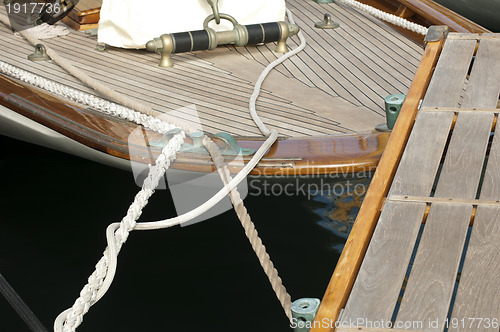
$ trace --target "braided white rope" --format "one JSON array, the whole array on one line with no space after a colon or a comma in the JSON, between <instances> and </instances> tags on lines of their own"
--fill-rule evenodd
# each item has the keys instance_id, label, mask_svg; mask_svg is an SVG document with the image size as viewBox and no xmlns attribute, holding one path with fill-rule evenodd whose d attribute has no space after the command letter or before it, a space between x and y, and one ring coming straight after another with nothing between
<instances>
[{"instance_id":1,"label":"braided white rope","mask_svg":"<svg viewBox=\"0 0 500 332\"><path fill-rule=\"evenodd\" d=\"M54 25L50 25L44 22L43 24L32 27L29 28L29 32L36 38L41 40L44 39L49 39L61 36L65 36L70 34L70 30L64 25L59 23ZM20 35L19 33L15 33L16 35Z\"/></svg>"},{"instance_id":2,"label":"braided white rope","mask_svg":"<svg viewBox=\"0 0 500 332\"><path fill-rule=\"evenodd\" d=\"M102 257L96 265L96 269L88 279L88 283L82 289L79 296L71 308L64 311L56 318L54 325L54 331L75 331L78 326L82 323L84 315L89 311L90 307L100 300L109 288L116 272L118 254L122 246L126 241L131 231L135 228L137 221L148 202L164 173L174 159L184 139L184 134L179 133L172 138L162 151L156 162L155 166L151 167L148 175L144 182L140 191L129 208L126 215L120 223L114 223L108 226L106 234L108 246L104 252Z\"/></svg>"},{"instance_id":3,"label":"braided white rope","mask_svg":"<svg viewBox=\"0 0 500 332\"><path fill-rule=\"evenodd\" d=\"M428 29L425 27L392 14L387 13L365 4L359 2L355 0L335 0L335 2L341 3L366 12L380 19L390 23L396 25L423 35L427 34Z\"/></svg>"},{"instance_id":4,"label":"braided white rope","mask_svg":"<svg viewBox=\"0 0 500 332\"><path fill-rule=\"evenodd\" d=\"M163 121L155 117L138 112L131 109L96 96L81 91L70 87L45 78L14 66L0 60L0 72L4 74L36 87L40 88L53 94L70 100L80 104L85 105L99 111L115 117L123 118L163 134L176 127L176 126Z\"/></svg>"}]
</instances>

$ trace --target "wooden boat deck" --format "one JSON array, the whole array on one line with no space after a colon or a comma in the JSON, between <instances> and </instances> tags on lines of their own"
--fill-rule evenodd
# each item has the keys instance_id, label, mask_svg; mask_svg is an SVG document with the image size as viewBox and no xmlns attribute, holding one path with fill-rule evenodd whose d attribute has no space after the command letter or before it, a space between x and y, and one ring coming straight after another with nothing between
<instances>
[{"instance_id":1,"label":"wooden boat deck","mask_svg":"<svg viewBox=\"0 0 500 332\"><path fill-rule=\"evenodd\" d=\"M313 1L291 0L286 2L305 33L308 43L306 51L282 65L265 82L263 92L257 104L258 111L268 126L277 128L281 135L291 137L312 136L370 131L378 124L384 122L383 99L390 94L407 92L422 53L421 47L384 23L349 8L333 4L318 4ZM158 67L159 56L142 50L126 50L111 48L102 53L95 50L96 39L81 32L73 32L68 36L43 41L73 62L76 66L115 89L162 112L170 112L184 106L196 105L204 130L213 133L223 131L236 135L249 136L261 135L248 114L248 101L259 72L280 54L273 53L273 45L240 48L221 47L214 51L173 55L174 68L164 69ZM33 52L33 47L1 25L0 30L0 56L3 61L48 78L87 92L91 91L52 62L34 63L27 60L26 56ZM313 27L314 22L319 21L327 11L342 27L335 30L320 30ZM294 37L288 41L291 48L296 47L298 39Z\"/></svg>"},{"instance_id":2,"label":"wooden boat deck","mask_svg":"<svg viewBox=\"0 0 500 332\"><path fill-rule=\"evenodd\" d=\"M499 331L500 317L500 211L500 138L498 134L498 124L500 84L500 34L467 35L463 34L450 34L445 43L433 76L410 135L377 224L344 309L338 320L340 327L335 331L396 331L392 329L434 331Z\"/></svg>"}]
</instances>

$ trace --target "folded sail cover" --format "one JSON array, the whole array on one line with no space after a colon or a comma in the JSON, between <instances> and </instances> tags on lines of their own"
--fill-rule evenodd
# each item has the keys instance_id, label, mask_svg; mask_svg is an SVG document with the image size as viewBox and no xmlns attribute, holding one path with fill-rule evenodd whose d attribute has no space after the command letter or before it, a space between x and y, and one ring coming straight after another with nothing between
<instances>
[{"instance_id":1,"label":"folded sail cover","mask_svg":"<svg viewBox=\"0 0 500 332\"><path fill-rule=\"evenodd\" d=\"M199 30L203 29L203 23L206 17L212 14L212 9L206 0L103 0L100 15L98 41L112 46L126 48L144 48L146 43L150 40L166 33L170 33ZM246 25L250 24L283 21L285 17L285 0L219 0L219 12L231 15L241 24ZM217 30L227 30L232 29L232 24L225 20L221 20L221 24L217 26L213 20L209 26Z\"/></svg>"}]
</instances>

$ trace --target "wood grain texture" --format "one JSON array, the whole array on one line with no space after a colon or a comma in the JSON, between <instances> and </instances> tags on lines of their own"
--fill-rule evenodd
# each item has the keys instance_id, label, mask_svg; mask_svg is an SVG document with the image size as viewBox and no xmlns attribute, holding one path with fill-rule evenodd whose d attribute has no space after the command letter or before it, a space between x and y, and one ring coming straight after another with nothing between
<instances>
[{"instance_id":1,"label":"wood grain texture","mask_svg":"<svg viewBox=\"0 0 500 332\"><path fill-rule=\"evenodd\" d=\"M497 287L500 282L500 207L479 205L477 210L472 233L468 248L455 304L451 316L460 324L449 329L450 332L467 331L498 331L498 328L488 327L486 320L500 320L500 292ZM500 137L497 124L480 195L480 200L500 200ZM485 321L478 321L483 317ZM461 324L463 319L465 324ZM490 73L494 75L498 73Z\"/></svg>"},{"instance_id":2,"label":"wood grain texture","mask_svg":"<svg viewBox=\"0 0 500 332\"><path fill-rule=\"evenodd\" d=\"M500 282L500 252L499 248L500 240L500 207L478 206L471 237L452 315L451 322L457 322L457 326L450 326L449 332L480 331L499 332L498 325L494 328L491 323L495 320L500 322L500 292L498 286Z\"/></svg>"},{"instance_id":3,"label":"wood grain texture","mask_svg":"<svg viewBox=\"0 0 500 332\"><path fill-rule=\"evenodd\" d=\"M410 322L423 322L421 330L432 331L443 331L455 283L459 265L472 212L472 205L464 204L432 203L413 266L399 311L396 322L402 326ZM434 327L431 322L438 322Z\"/></svg>"},{"instance_id":4,"label":"wood grain texture","mask_svg":"<svg viewBox=\"0 0 500 332\"><path fill-rule=\"evenodd\" d=\"M462 104L462 108L472 107L479 108L496 108L500 92L500 35L495 39L485 39L480 41L476 56Z\"/></svg>"},{"instance_id":5,"label":"wood grain texture","mask_svg":"<svg viewBox=\"0 0 500 332\"><path fill-rule=\"evenodd\" d=\"M500 200L500 136L500 130L499 125L497 122L495 133L490 151L489 157L488 161L481 191L479 198L482 200Z\"/></svg>"},{"instance_id":6,"label":"wood grain texture","mask_svg":"<svg viewBox=\"0 0 500 332\"><path fill-rule=\"evenodd\" d=\"M445 44L427 93L422 106L425 107L457 107L459 103L466 77L477 42L474 40L448 40Z\"/></svg>"},{"instance_id":7,"label":"wood grain texture","mask_svg":"<svg viewBox=\"0 0 500 332\"><path fill-rule=\"evenodd\" d=\"M434 181L441 159L453 120L455 114L447 112L426 112L418 115L407 145L390 189L389 196L394 195L428 196L431 192Z\"/></svg>"},{"instance_id":8,"label":"wood grain texture","mask_svg":"<svg viewBox=\"0 0 500 332\"><path fill-rule=\"evenodd\" d=\"M426 207L426 203L406 203L389 201L385 205L362 264L343 314L340 320L346 323L362 318L368 321L387 321L391 319L415 243Z\"/></svg>"},{"instance_id":9,"label":"wood grain texture","mask_svg":"<svg viewBox=\"0 0 500 332\"><path fill-rule=\"evenodd\" d=\"M310 332L327 331L333 331L333 326L320 326L323 320L335 322L348 299L378 219L383 201L386 196L399 163L413 126L419 103L424 95L431 78L431 74L442 48L442 41L428 43L420 65L410 89L383 156L373 178L352 230L333 273L315 319L314 325Z\"/></svg>"},{"instance_id":10,"label":"wood grain texture","mask_svg":"<svg viewBox=\"0 0 500 332\"><path fill-rule=\"evenodd\" d=\"M478 112L463 112L458 115L451 140L446 154L444 164L436 187L435 197L472 199L475 198L479 184L494 117L494 113Z\"/></svg>"},{"instance_id":11,"label":"wood grain texture","mask_svg":"<svg viewBox=\"0 0 500 332\"><path fill-rule=\"evenodd\" d=\"M102 4L102 0L80 0L76 6L75 7L79 12L93 9L98 8L100 8Z\"/></svg>"},{"instance_id":12,"label":"wood grain texture","mask_svg":"<svg viewBox=\"0 0 500 332\"><path fill-rule=\"evenodd\" d=\"M100 113L87 108L83 108L68 101L56 98L43 91L0 75L0 104L34 121L58 132L69 138L107 154L125 159L131 159L140 163L153 164L161 152L160 148L146 146L147 141L160 139L161 135L150 130L137 131L138 126L132 122ZM389 137L389 133L376 133L367 135L351 135L305 138L279 139L250 174L260 176L276 176L276 180L287 176L304 176L308 174L348 174L352 172L367 172L375 169ZM213 163L208 154L179 153L172 168L203 172L214 172ZM265 138L261 137L235 137L239 145L245 148L258 149ZM230 170L234 172L241 170L241 165L236 166L230 165ZM226 162L231 163L234 157L227 157ZM248 157L243 158L248 162Z\"/></svg>"},{"instance_id":13,"label":"wood grain texture","mask_svg":"<svg viewBox=\"0 0 500 332\"><path fill-rule=\"evenodd\" d=\"M284 75L294 77L308 85L317 87L333 95L338 95L357 105L363 105L380 114L384 112L382 100L389 94L407 91L419 61L422 51L418 45L406 39L402 39L400 34L395 32L383 23L379 22L348 7L335 4L326 4L319 6L313 1L290 1L286 3L294 14L297 22L306 36L308 46L301 56L294 57L277 67L278 71ZM263 46L245 48L252 59L265 66L279 55L274 52L274 43ZM323 30L314 28L314 23L322 19L325 10L330 11L333 19L341 24L341 29ZM292 38L291 46L298 41ZM238 47L232 47L238 53Z\"/></svg>"},{"instance_id":14,"label":"wood grain texture","mask_svg":"<svg viewBox=\"0 0 500 332\"><path fill-rule=\"evenodd\" d=\"M265 123L289 137L350 133L370 130L384 121L383 98L390 93L406 92L417 67L422 51L420 47L382 23L351 10L335 5L330 6L342 14L343 30L339 32L318 30L310 27L312 23L320 19L324 10L322 4L290 1L289 6L298 20L302 20L310 45L306 51L282 65L266 82L257 104L257 108ZM112 48L103 53L95 52L96 39L75 32L69 36L45 41L46 45L55 49L92 77L102 81L114 89L150 106L160 112L167 112L189 105L195 104L205 131L214 133L222 131L237 135L252 136L261 135L248 114L248 101L258 74L268 62L275 59L279 55L273 52L274 44L257 47L248 47L238 52L225 47L213 52L204 52L173 55L175 67L167 70L158 67L158 55L139 50L123 50ZM0 57L9 63L86 92L92 92L53 63L30 63L25 56L33 52L33 47L23 40L12 35L3 25L0 29ZM226 62L227 57L222 58L223 53L247 69L231 72L221 68ZM297 37L289 39L289 44L292 48L297 46ZM257 60L242 54L248 48Z\"/></svg>"}]
</instances>

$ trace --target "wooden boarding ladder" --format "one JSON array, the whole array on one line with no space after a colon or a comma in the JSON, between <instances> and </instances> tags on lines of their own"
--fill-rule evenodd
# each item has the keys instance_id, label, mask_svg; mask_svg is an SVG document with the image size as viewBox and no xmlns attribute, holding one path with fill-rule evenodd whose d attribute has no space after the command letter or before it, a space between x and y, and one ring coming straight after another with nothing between
<instances>
[{"instance_id":1,"label":"wooden boarding ladder","mask_svg":"<svg viewBox=\"0 0 500 332\"><path fill-rule=\"evenodd\" d=\"M337 266L311 331L330 331L335 329L340 332L363 331L500 331L500 129L498 123L500 84L500 34L449 34L443 47L439 42L429 44L405 105L378 169L352 232ZM417 105L427 85L426 74L430 73L438 55L439 59L417 115Z\"/></svg>"}]
</instances>

